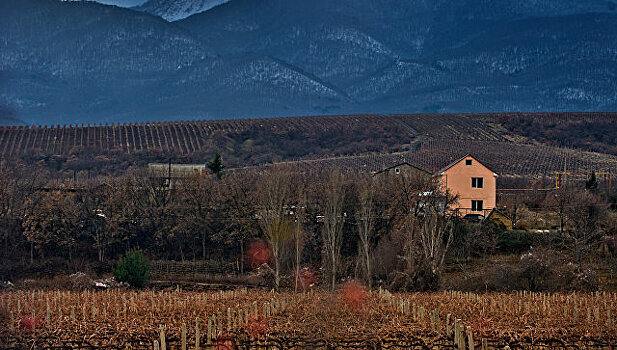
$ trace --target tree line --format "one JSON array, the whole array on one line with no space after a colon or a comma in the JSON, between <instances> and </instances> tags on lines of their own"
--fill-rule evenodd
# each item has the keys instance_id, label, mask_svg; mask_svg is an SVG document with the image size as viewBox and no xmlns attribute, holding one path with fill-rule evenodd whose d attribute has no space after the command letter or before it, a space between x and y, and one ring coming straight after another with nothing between
<instances>
[{"instance_id":1,"label":"tree line","mask_svg":"<svg viewBox=\"0 0 617 350\"><path fill-rule=\"evenodd\" d=\"M107 267L130 249L142 249L151 259L174 260L212 260L237 261L245 272L257 266L245 265L248 245L257 239L265 242L271 255L268 265L272 272L276 289L308 265L322 274L322 283L333 289L342 278L362 278L370 288L380 281L396 283L403 289L437 289L446 262L495 252L495 239L504 229L489 223L470 226L447 209L457 198L451 194L442 192L435 178L422 174L376 175L361 173L345 173L337 169L307 171L281 165L254 170L224 172L221 162L216 159L208 165L216 174L195 174L184 178L170 179L143 169L130 171L123 176L50 183L46 173L28 168L3 169L0 173L0 232L4 279L21 274L18 267L59 261L75 269L90 265ZM564 189L546 196L541 203L560 217L562 234L571 237L573 255L580 260L610 231L609 208L600 196L589 191Z\"/></svg>"}]
</instances>

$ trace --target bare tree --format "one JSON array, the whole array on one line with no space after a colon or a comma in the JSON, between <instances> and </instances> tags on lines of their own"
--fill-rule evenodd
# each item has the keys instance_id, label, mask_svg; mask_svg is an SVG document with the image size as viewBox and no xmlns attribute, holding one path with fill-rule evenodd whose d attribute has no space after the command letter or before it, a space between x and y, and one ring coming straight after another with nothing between
<instances>
[{"instance_id":1,"label":"bare tree","mask_svg":"<svg viewBox=\"0 0 617 350\"><path fill-rule=\"evenodd\" d=\"M339 170L332 172L325 184L324 189L322 194L323 198L323 209L324 222L322 234L325 256L325 262L329 268L329 272L331 279L331 289L334 290L336 284L337 272L337 268L340 261L340 254L343 235L344 215L343 208L345 197L345 179Z\"/></svg>"},{"instance_id":2,"label":"bare tree","mask_svg":"<svg viewBox=\"0 0 617 350\"><path fill-rule=\"evenodd\" d=\"M294 252L295 262L294 266L295 272L295 278L294 291L297 292L300 275L300 270L302 259L302 255L304 247L304 223L306 215L306 206L307 200L304 183L297 183L297 198L296 207L294 211L295 219L295 224L293 230Z\"/></svg>"},{"instance_id":3,"label":"bare tree","mask_svg":"<svg viewBox=\"0 0 617 350\"><path fill-rule=\"evenodd\" d=\"M174 237L175 232L174 230L176 217L173 212L176 208L173 204L177 197L174 187L173 179L163 179L154 171L141 172L134 175L135 186L131 193L132 198L140 219L140 225L144 231L153 237L157 247L162 254L168 259L178 251L183 261L184 259L184 251L180 240Z\"/></svg>"},{"instance_id":4,"label":"bare tree","mask_svg":"<svg viewBox=\"0 0 617 350\"><path fill-rule=\"evenodd\" d=\"M20 219L20 208L23 207L24 196L19 193L20 187L14 177L10 177L8 173L4 171L0 167L0 238L2 241L2 257L9 258L14 251L18 244L18 237L22 237L20 228L23 215Z\"/></svg>"},{"instance_id":5,"label":"bare tree","mask_svg":"<svg viewBox=\"0 0 617 350\"><path fill-rule=\"evenodd\" d=\"M204 261L207 256L207 240L213 228L212 216L216 214L216 209L215 202L218 191L218 183L214 180L213 176L206 176L202 174L195 174L179 181L178 186L180 211L185 219L178 222L178 230L190 232L194 235L197 234L201 245L201 257Z\"/></svg>"},{"instance_id":6,"label":"bare tree","mask_svg":"<svg viewBox=\"0 0 617 350\"><path fill-rule=\"evenodd\" d=\"M107 247L111 245L115 232L106 229L106 221L107 217L105 213L105 204L107 201L107 197L110 193L106 185L93 180L88 180L78 185L82 188L77 194L77 199L81 207L83 217L85 221L84 233L89 236L94 240L94 245L97 251L98 261L103 262L105 258Z\"/></svg>"},{"instance_id":7,"label":"bare tree","mask_svg":"<svg viewBox=\"0 0 617 350\"><path fill-rule=\"evenodd\" d=\"M258 199L259 203L258 216L261 229L271 248L274 262L275 285L278 290L280 286L281 260L282 252L285 246L285 243L291 236L293 229L292 224L287 215L290 210L290 198L291 194L290 183L290 173L288 169L278 167L270 170L261 176L258 185Z\"/></svg>"},{"instance_id":8,"label":"bare tree","mask_svg":"<svg viewBox=\"0 0 617 350\"><path fill-rule=\"evenodd\" d=\"M373 179L369 177L361 178L357 181L358 191L358 209L356 214L358 233L361 245L361 254L365 270L365 277L369 290L372 286L371 245L372 237L374 233L374 205L375 189Z\"/></svg>"},{"instance_id":9,"label":"bare tree","mask_svg":"<svg viewBox=\"0 0 617 350\"><path fill-rule=\"evenodd\" d=\"M403 249L406 266L406 272L400 276L407 281L399 280L408 288L419 280L425 283L432 280L439 275L446 256L454 237L454 224L448 208L457 199L448 193L442 192L440 184L433 177L422 174L400 174L389 181L389 192L395 196L392 213L395 218L395 226L403 244ZM421 287L431 287L427 284ZM433 277L425 274L430 273Z\"/></svg>"},{"instance_id":10,"label":"bare tree","mask_svg":"<svg viewBox=\"0 0 617 350\"><path fill-rule=\"evenodd\" d=\"M141 192L137 190L136 182L132 176L124 176L119 178L109 179L106 181L105 194L105 202L103 203L104 227L104 233L110 241L124 244L124 250L128 251L131 247L131 242L142 225L142 220L139 220L139 209L136 205L137 201L137 197Z\"/></svg>"},{"instance_id":11,"label":"bare tree","mask_svg":"<svg viewBox=\"0 0 617 350\"><path fill-rule=\"evenodd\" d=\"M251 220L259 215L256 206L258 206L257 176L253 173L249 172L230 172L222 179L220 192L216 199L217 210L223 216L227 218L214 233L213 237L216 242L224 245L239 247L239 258L240 271L244 272L244 243L248 240L258 235L260 229L259 223Z\"/></svg>"},{"instance_id":12,"label":"bare tree","mask_svg":"<svg viewBox=\"0 0 617 350\"><path fill-rule=\"evenodd\" d=\"M575 196L574 190L568 185L565 184L555 191L549 192L543 204L545 206L550 208L558 215L560 223L560 232L563 233L565 232L569 223L570 218L568 214L568 207L574 202Z\"/></svg>"},{"instance_id":13,"label":"bare tree","mask_svg":"<svg viewBox=\"0 0 617 350\"><path fill-rule=\"evenodd\" d=\"M566 205L564 210L570 224L566 234L573 242L572 248L575 260L579 266L583 263L585 257L596 247L600 244L604 235L608 220L609 206L601 196L588 190L583 191L572 191L571 197L573 200Z\"/></svg>"},{"instance_id":14,"label":"bare tree","mask_svg":"<svg viewBox=\"0 0 617 350\"><path fill-rule=\"evenodd\" d=\"M438 207L432 204L427 207L421 220L419 236L419 240L421 244L424 260L434 275L438 275L443 264L450 245L453 239L454 226L453 221L445 211L439 209Z\"/></svg>"},{"instance_id":15,"label":"bare tree","mask_svg":"<svg viewBox=\"0 0 617 350\"><path fill-rule=\"evenodd\" d=\"M416 261L421 260L420 253L418 248L419 220L424 208L424 203L427 198L425 195L431 193L437 189L437 185L432 177L424 173L419 172L415 173L402 173L399 175L391 177L385 183L388 192L393 194L392 207L391 211L395 221L394 225L398 230L402 236L404 244L404 257L406 265L406 269L408 273L414 273L416 266Z\"/></svg>"},{"instance_id":16,"label":"bare tree","mask_svg":"<svg viewBox=\"0 0 617 350\"><path fill-rule=\"evenodd\" d=\"M75 194L68 192L56 191L52 191L44 194L39 202L35 204L26 212L26 216L22 224L24 231L24 235L28 241L34 244L36 249L43 255L47 252L56 252L60 249L67 253L70 261L72 261L73 251L77 244L84 224L80 220L81 214L80 207L77 202Z\"/></svg>"}]
</instances>

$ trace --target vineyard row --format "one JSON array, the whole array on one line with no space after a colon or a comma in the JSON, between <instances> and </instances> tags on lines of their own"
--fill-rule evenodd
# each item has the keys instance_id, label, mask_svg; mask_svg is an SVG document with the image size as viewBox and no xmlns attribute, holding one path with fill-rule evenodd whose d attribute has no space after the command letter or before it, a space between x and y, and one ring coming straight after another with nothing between
<instances>
[{"instance_id":1,"label":"vineyard row","mask_svg":"<svg viewBox=\"0 0 617 350\"><path fill-rule=\"evenodd\" d=\"M573 174L585 177L592 172L617 172L617 157L598 153L578 151L564 148L531 144L520 144L499 141L441 140L429 140L423 141L419 150L412 152L400 152L385 154L372 154L292 161L277 164L288 164L307 169L332 169L337 168L350 172L364 171L369 172L376 172L403 163L408 163L425 170L435 172L466 155L471 154L501 176L512 176L545 177L554 178L556 173L566 171Z\"/></svg>"},{"instance_id":2,"label":"vineyard row","mask_svg":"<svg viewBox=\"0 0 617 350\"><path fill-rule=\"evenodd\" d=\"M19 126L0 127L0 156L7 157L19 156L28 152L37 152L45 154L72 154L81 150L90 149L100 152L124 152L129 154L144 151L157 151L180 155L187 155L200 150L209 142L215 133L232 134L254 133L260 131L273 135L306 130L316 133L334 130L345 132L349 125L360 125L368 127L372 125L395 124L390 118L374 115L351 115L347 116L330 116L223 120L143 123L126 123L90 125Z\"/></svg>"}]
</instances>

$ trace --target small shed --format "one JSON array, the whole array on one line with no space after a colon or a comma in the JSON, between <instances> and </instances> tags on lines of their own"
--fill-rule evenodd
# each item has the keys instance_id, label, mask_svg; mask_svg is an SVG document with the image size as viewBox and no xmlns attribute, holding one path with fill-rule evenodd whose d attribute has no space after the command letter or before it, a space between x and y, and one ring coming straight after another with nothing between
<instances>
[{"instance_id":1,"label":"small shed","mask_svg":"<svg viewBox=\"0 0 617 350\"><path fill-rule=\"evenodd\" d=\"M498 225L502 225L506 227L506 229L511 230L513 229L513 220L507 215L498 209L494 207L489 213L486 217L484 221L485 221L489 220Z\"/></svg>"}]
</instances>

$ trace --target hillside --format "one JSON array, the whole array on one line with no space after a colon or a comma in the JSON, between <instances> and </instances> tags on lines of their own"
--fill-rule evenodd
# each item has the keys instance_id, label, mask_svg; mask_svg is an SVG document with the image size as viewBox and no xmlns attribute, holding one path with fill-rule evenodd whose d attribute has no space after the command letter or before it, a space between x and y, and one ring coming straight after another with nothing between
<instances>
[{"instance_id":1,"label":"hillside","mask_svg":"<svg viewBox=\"0 0 617 350\"><path fill-rule=\"evenodd\" d=\"M608 154L617 155L617 114L594 113L582 115L575 113L539 113L537 114L520 114L516 116L505 116L498 118L500 124L509 131L540 142L563 147L570 147Z\"/></svg>"},{"instance_id":2,"label":"hillside","mask_svg":"<svg viewBox=\"0 0 617 350\"><path fill-rule=\"evenodd\" d=\"M336 105L345 98L336 89L325 82L316 80L295 68L263 55L246 53L218 56L184 30L157 17L127 9L88 2L59 2L52 0L8 0L0 3L0 9L3 19L0 24L0 103L13 107L18 118L34 124L49 123L128 121L143 120L144 114L155 120L183 119L187 116L207 118L242 115L250 109L252 115L264 115L273 110L284 111L312 110L316 106ZM238 109L246 105L246 110Z\"/></svg>"},{"instance_id":3,"label":"hillside","mask_svg":"<svg viewBox=\"0 0 617 350\"><path fill-rule=\"evenodd\" d=\"M614 120L616 113L573 113L569 114L514 114L454 115L420 114L416 115L354 115L205 121L137 123L76 126L0 127L0 156L5 159L44 164L65 174L82 171L106 174L121 174L131 166L143 167L150 162L198 163L203 164L219 150L228 168L245 168L289 161L299 166L341 168L356 171L375 171L406 161L431 171L435 171L466 154L473 154L503 177L554 178L556 172L565 170L584 176L592 171L617 172L617 155L558 147L508 129L508 123L521 124L521 120L535 121L544 117L587 120L598 128L607 120ZM593 141L606 149L616 146L614 141L597 136ZM572 139L571 145L591 139L594 134L583 134L585 139Z\"/></svg>"},{"instance_id":4,"label":"hillside","mask_svg":"<svg viewBox=\"0 0 617 350\"><path fill-rule=\"evenodd\" d=\"M12 126L17 125L24 125L23 121L19 120L20 119L15 118L14 113L10 108L6 107L0 105L0 125Z\"/></svg>"},{"instance_id":5,"label":"hillside","mask_svg":"<svg viewBox=\"0 0 617 350\"><path fill-rule=\"evenodd\" d=\"M359 113L461 113L527 111L608 111L617 109L617 61L612 44L617 41L617 6L614 0L544 0L525 3L510 0L497 2L474 1L409 1L383 0L369 1L233 0L172 23L160 17L193 14L221 1L188 0L178 1L149 0L150 13L100 4L92 1L6 0L0 2L0 104L13 109L16 118L28 124L46 124L234 118Z\"/></svg>"}]
</instances>

